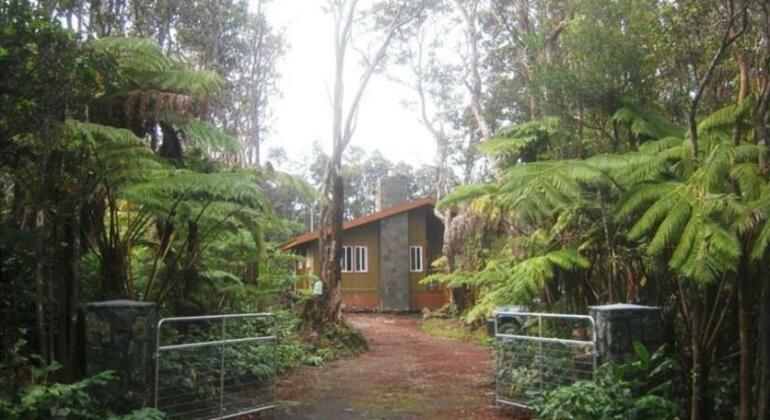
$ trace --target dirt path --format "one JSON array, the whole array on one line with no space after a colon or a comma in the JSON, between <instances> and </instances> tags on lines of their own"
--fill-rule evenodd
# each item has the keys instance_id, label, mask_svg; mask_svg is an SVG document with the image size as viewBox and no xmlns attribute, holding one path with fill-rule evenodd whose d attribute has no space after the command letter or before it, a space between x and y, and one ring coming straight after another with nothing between
<instances>
[{"instance_id":1,"label":"dirt path","mask_svg":"<svg viewBox=\"0 0 770 420\"><path fill-rule=\"evenodd\" d=\"M279 382L278 393L280 407L275 414L278 419L492 419L510 418L492 406L492 356L489 350L477 344L429 335L421 329L419 317L390 315L351 315L345 315L348 322L363 331L369 343L370 351L357 357L346 358L315 369L302 369Z\"/></svg>"}]
</instances>

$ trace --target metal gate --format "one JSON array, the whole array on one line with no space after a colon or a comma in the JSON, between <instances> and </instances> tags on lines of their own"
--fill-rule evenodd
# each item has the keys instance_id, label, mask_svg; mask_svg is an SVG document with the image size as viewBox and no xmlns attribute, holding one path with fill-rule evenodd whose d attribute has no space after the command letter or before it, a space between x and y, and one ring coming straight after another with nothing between
<instances>
[{"instance_id":1,"label":"metal gate","mask_svg":"<svg viewBox=\"0 0 770 420\"><path fill-rule=\"evenodd\" d=\"M242 314L164 318L157 323L154 404L156 408L167 413L168 418L200 419L229 418L251 413L255 413L273 408L273 398L276 358L275 317L269 313Z\"/></svg>"},{"instance_id":2,"label":"metal gate","mask_svg":"<svg viewBox=\"0 0 770 420\"><path fill-rule=\"evenodd\" d=\"M494 328L496 340L496 349L495 396L497 404L524 408L528 408L531 401L543 392L557 387L569 385L579 380L592 379L597 365L596 336L596 326L593 318L589 316L546 313L535 313L511 311L494 313Z\"/></svg>"}]
</instances>

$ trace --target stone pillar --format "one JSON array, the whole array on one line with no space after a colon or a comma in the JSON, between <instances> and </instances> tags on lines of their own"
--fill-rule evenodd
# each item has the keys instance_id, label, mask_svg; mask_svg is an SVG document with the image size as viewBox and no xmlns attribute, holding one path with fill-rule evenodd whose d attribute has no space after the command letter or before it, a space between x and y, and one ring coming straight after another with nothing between
<instances>
[{"instance_id":1,"label":"stone pillar","mask_svg":"<svg viewBox=\"0 0 770 420\"><path fill-rule=\"evenodd\" d=\"M379 287L380 291L381 309L385 311L406 311L410 310L409 281L409 249L408 236L409 216L407 212L398 215L389 217L380 221L380 282Z\"/></svg>"},{"instance_id":2,"label":"stone pillar","mask_svg":"<svg viewBox=\"0 0 770 420\"><path fill-rule=\"evenodd\" d=\"M600 363L613 362L623 362L635 358L634 342L639 342L645 345L649 351L653 351L662 344L660 308L630 304L609 304L611 305L591 306L589 312L595 321L597 330L597 347Z\"/></svg>"},{"instance_id":3,"label":"stone pillar","mask_svg":"<svg viewBox=\"0 0 770 420\"><path fill-rule=\"evenodd\" d=\"M114 371L119 380L96 390L96 397L118 413L128 412L143 406L151 406L153 402L154 374L153 356L155 345L155 328L157 321L156 307L154 303L124 300L116 300L91 303L86 304L86 370L89 375L108 370Z\"/></svg>"}]
</instances>

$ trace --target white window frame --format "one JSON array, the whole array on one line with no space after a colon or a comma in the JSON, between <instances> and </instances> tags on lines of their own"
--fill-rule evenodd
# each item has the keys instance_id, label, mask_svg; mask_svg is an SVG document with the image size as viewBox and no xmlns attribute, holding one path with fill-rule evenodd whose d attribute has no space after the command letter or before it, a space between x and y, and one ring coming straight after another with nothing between
<instances>
[{"instance_id":1,"label":"white window frame","mask_svg":"<svg viewBox=\"0 0 770 420\"><path fill-rule=\"evenodd\" d=\"M410 272L423 272L424 263L424 257L423 246L410 246L409 253L409 264ZM415 260L417 267L413 266L412 261L413 263L413 254L416 250L419 252L418 256Z\"/></svg>"},{"instance_id":2,"label":"white window frame","mask_svg":"<svg viewBox=\"0 0 770 420\"><path fill-rule=\"evenodd\" d=\"M353 251L351 246L343 246L341 255L340 260L341 272L346 273L353 272L354 265L352 260L353 258ZM350 259L347 257L350 256Z\"/></svg>"},{"instance_id":3,"label":"white window frame","mask_svg":"<svg viewBox=\"0 0 770 420\"><path fill-rule=\"evenodd\" d=\"M353 255L354 255L354 267L355 272L364 273L368 272L368 246L355 246ZM361 253L361 257L359 260L359 251Z\"/></svg>"}]
</instances>

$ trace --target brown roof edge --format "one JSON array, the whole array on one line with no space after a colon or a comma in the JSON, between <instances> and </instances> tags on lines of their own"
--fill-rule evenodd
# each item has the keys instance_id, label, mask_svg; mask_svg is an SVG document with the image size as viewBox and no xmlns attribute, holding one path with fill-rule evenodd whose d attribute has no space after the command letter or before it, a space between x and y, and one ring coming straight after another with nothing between
<instances>
[{"instance_id":1,"label":"brown roof edge","mask_svg":"<svg viewBox=\"0 0 770 420\"><path fill-rule=\"evenodd\" d=\"M425 197L401 203L389 208L357 218L347 221L343 223L343 231L381 220L385 218L426 206L436 204L435 198L431 197ZM279 248L283 251L285 251L318 239L319 233L315 231L303 234L283 244Z\"/></svg>"}]
</instances>

